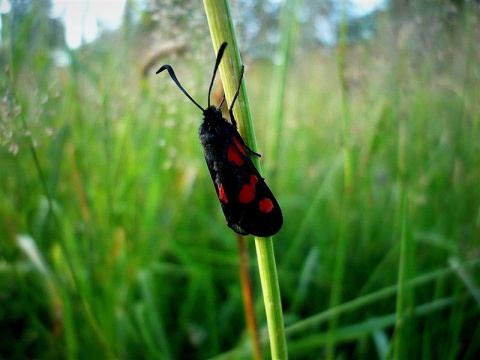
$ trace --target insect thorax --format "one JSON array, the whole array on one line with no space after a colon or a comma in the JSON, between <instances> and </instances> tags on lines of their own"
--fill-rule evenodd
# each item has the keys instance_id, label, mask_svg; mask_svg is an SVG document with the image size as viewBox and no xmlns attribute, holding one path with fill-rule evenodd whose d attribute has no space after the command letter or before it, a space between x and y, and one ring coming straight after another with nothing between
<instances>
[{"instance_id":1,"label":"insect thorax","mask_svg":"<svg viewBox=\"0 0 480 360\"><path fill-rule=\"evenodd\" d=\"M221 110L213 105L212 105L203 111L203 115L205 120L219 120L223 118Z\"/></svg>"}]
</instances>

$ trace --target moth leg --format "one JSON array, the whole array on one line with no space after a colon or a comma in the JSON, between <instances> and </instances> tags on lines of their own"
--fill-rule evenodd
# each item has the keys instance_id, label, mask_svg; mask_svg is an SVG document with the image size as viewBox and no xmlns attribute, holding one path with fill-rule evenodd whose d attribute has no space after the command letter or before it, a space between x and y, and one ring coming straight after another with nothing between
<instances>
[{"instance_id":1,"label":"moth leg","mask_svg":"<svg viewBox=\"0 0 480 360\"><path fill-rule=\"evenodd\" d=\"M221 101L217 107L217 108L221 108L221 107L225 101L225 93L224 93L222 98Z\"/></svg>"},{"instance_id":2,"label":"moth leg","mask_svg":"<svg viewBox=\"0 0 480 360\"><path fill-rule=\"evenodd\" d=\"M249 153L258 157L262 157L260 156L262 155L252 150L247 146L244 143L244 147Z\"/></svg>"},{"instance_id":3,"label":"moth leg","mask_svg":"<svg viewBox=\"0 0 480 360\"><path fill-rule=\"evenodd\" d=\"M232 124L236 129L237 127L236 122L233 113L233 107L236 100L239 94L240 89L241 85L244 75L244 65L242 65L239 83L236 91L233 98L231 105L229 109L229 113ZM249 153L258 157L262 157L259 153L255 152L249 148L249 147L244 144L243 145L245 148Z\"/></svg>"}]
</instances>

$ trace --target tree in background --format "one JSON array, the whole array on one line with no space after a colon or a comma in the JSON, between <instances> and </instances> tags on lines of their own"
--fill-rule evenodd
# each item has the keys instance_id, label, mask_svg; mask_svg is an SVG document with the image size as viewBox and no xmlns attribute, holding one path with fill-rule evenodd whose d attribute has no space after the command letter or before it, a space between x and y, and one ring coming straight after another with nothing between
<instances>
[{"instance_id":1,"label":"tree in background","mask_svg":"<svg viewBox=\"0 0 480 360\"><path fill-rule=\"evenodd\" d=\"M36 70L41 70L42 67L51 65L51 50L65 47L65 35L64 26L61 20L56 18L51 18L52 0L10 0L10 11L1 15L1 21L2 25L1 34L1 46L0 61L2 65L9 64L14 77L21 71L23 64L33 64Z\"/></svg>"}]
</instances>

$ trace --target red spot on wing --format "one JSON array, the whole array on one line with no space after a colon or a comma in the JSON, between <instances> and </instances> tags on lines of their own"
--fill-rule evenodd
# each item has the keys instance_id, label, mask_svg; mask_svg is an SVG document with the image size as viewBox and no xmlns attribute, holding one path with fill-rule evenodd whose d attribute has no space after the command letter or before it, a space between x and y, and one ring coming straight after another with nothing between
<instances>
[{"instance_id":1,"label":"red spot on wing","mask_svg":"<svg viewBox=\"0 0 480 360\"><path fill-rule=\"evenodd\" d=\"M231 144L228 146L227 155L228 160L232 162L238 166L240 166L244 164L244 160L242 156L239 151L239 149L232 144Z\"/></svg>"},{"instance_id":2,"label":"red spot on wing","mask_svg":"<svg viewBox=\"0 0 480 360\"><path fill-rule=\"evenodd\" d=\"M218 195L219 199L225 203L228 203L228 200L226 195L222 184L221 183L218 187Z\"/></svg>"},{"instance_id":3,"label":"red spot on wing","mask_svg":"<svg viewBox=\"0 0 480 360\"><path fill-rule=\"evenodd\" d=\"M236 146L241 153L245 156L247 156L246 152L243 146L240 142L236 137L233 137L233 141L234 141Z\"/></svg>"},{"instance_id":4,"label":"red spot on wing","mask_svg":"<svg viewBox=\"0 0 480 360\"><path fill-rule=\"evenodd\" d=\"M250 179L250 183L246 184L241 188L239 196L239 201L244 204L245 204L249 203L255 199L255 186L258 181L258 180L257 176L251 174Z\"/></svg>"},{"instance_id":5,"label":"red spot on wing","mask_svg":"<svg viewBox=\"0 0 480 360\"><path fill-rule=\"evenodd\" d=\"M245 204L249 203L255 199L255 186L250 184L245 184L242 188L239 195L239 199L241 203Z\"/></svg>"},{"instance_id":6,"label":"red spot on wing","mask_svg":"<svg viewBox=\"0 0 480 360\"><path fill-rule=\"evenodd\" d=\"M261 212L268 213L272 211L274 207L273 203L272 202L269 198L263 198L259 203L259 208Z\"/></svg>"}]
</instances>

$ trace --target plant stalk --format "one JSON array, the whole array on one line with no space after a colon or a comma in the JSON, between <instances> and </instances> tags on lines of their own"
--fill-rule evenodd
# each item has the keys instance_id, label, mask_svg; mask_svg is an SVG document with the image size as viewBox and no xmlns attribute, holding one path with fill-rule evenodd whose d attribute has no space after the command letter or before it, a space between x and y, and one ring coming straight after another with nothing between
<instances>
[{"instance_id":1,"label":"plant stalk","mask_svg":"<svg viewBox=\"0 0 480 360\"><path fill-rule=\"evenodd\" d=\"M288 359L279 287L274 254L272 238L261 238L255 237L255 242L260 276L269 334L271 354L272 359ZM214 47L216 54L222 42L226 41L228 45L219 68L227 102L230 103L236 90L240 78L241 62L229 7L227 0L204 0L204 5ZM241 85L237 101L233 111L239 131L248 147L254 151L257 149L254 130L246 91L245 80ZM252 161L261 174L258 158L253 156Z\"/></svg>"}]
</instances>

